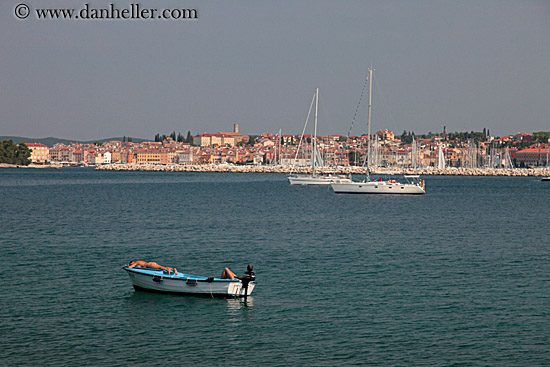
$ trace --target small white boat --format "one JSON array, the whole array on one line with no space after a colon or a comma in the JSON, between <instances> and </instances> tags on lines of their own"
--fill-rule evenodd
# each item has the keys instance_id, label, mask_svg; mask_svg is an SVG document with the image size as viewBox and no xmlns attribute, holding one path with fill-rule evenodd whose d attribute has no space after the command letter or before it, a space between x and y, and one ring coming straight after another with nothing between
<instances>
[{"instance_id":1,"label":"small white boat","mask_svg":"<svg viewBox=\"0 0 550 367\"><path fill-rule=\"evenodd\" d=\"M546 177L544 177L540 180L543 181L550 181L550 176Z\"/></svg>"},{"instance_id":2,"label":"small white boat","mask_svg":"<svg viewBox=\"0 0 550 367\"><path fill-rule=\"evenodd\" d=\"M251 294L255 287L255 276L240 279L236 278L235 280L200 276L181 273L175 274L162 270L136 267L132 268L125 266L122 269L128 272L130 279L135 290L177 294L216 297L246 297Z\"/></svg>"}]
</instances>

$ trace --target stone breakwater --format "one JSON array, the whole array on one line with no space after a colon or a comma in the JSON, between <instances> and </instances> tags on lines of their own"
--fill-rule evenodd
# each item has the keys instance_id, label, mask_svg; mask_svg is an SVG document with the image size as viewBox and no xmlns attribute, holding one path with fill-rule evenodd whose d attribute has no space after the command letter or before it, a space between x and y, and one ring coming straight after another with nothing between
<instances>
[{"instance_id":1,"label":"stone breakwater","mask_svg":"<svg viewBox=\"0 0 550 367\"><path fill-rule=\"evenodd\" d=\"M169 164L165 165L147 164L107 164L105 165L97 166L95 170L124 171L147 171L170 172L224 172L247 173L281 173L285 174L296 173L311 173L311 167L269 166L228 165L226 164L218 165L187 165ZM443 175L466 176L509 176L532 177L543 177L550 176L550 167L538 168L522 168L512 169L452 168L439 169L431 167L418 169L380 168L373 169L371 174L390 175ZM335 173L342 174L366 174L366 168L349 166L350 167L338 167ZM334 169L325 168L321 168L316 170L319 173L334 173Z\"/></svg>"},{"instance_id":2,"label":"stone breakwater","mask_svg":"<svg viewBox=\"0 0 550 367\"><path fill-rule=\"evenodd\" d=\"M22 165L8 164L4 163L0 163L0 168L61 168L62 166L63 165L49 164L50 165L36 164Z\"/></svg>"}]
</instances>

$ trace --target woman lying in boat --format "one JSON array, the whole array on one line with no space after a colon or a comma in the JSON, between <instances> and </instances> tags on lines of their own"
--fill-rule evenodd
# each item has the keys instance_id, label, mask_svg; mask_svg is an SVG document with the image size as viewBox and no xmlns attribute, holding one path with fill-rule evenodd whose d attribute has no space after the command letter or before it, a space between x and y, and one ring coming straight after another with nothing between
<instances>
[{"instance_id":1,"label":"woman lying in boat","mask_svg":"<svg viewBox=\"0 0 550 367\"><path fill-rule=\"evenodd\" d=\"M229 279L233 280L237 278L241 279L241 278L254 276L253 268L253 264L249 264L245 273L240 278L228 268L227 267L224 269L220 278L223 279Z\"/></svg>"},{"instance_id":2,"label":"woman lying in boat","mask_svg":"<svg viewBox=\"0 0 550 367\"><path fill-rule=\"evenodd\" d=\"M172 272L174 272L177 276L178 272L176 268L166 267L162 266L155 262L149 262L138 260L134 260L129 262L128 268L131 268L138 267L156 269L163 270L167 271L169 275Z\"/></svg>"}]
</instances>

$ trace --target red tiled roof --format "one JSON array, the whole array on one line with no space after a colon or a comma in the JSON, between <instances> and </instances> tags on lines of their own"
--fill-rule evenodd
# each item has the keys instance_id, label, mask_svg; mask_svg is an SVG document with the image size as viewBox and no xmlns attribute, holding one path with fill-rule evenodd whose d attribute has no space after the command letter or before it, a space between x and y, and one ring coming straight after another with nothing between
<instances>
[{"instance_id":1,"label":"red tiled roof","mask_svg":"<svg viewBox=\"0 0 550 367\"><path fill-rule=\"evenodd\" d=\"M39 143L24 143L29 147L46 147L47 149L47 146L43 144Z\"/></svg>"}]
</instances>

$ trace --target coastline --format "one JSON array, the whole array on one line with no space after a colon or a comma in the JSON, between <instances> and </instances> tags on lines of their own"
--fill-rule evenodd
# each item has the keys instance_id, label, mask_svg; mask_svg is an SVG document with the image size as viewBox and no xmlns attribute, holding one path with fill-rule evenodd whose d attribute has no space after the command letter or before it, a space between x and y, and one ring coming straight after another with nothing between
<instances>
[{"instance_id":1,"label":"coastline","mask_svg":"<svg viewBox=\"0 0 550 367\"><path fill-rule=\"evenodd\" d=\"M146 171L169 172L221 172L244 173L259 173L304 174L311 173L311 167L269 166L241 166L225 164L217 165L187 165L169 164L165 165L151 164L107 164L98 166L97 165L96 170L118 171ZM371 174L378 175L422 175L426 176L437 175L466 176L507 176L530 177L545 177L550 176L550 167L530 168L502 169L462 168L450 168L440 169L432 167L415 169L411 168L378 168L371 170ZM362 167L349 166L347 167L338 167L335 173L334 168L318 168L317 173L357 174L362 175L366 174L366 168Z\"/></svg>"},{"instance_id":2,"label":"coastline","mask_svg":"<svg viewBox=\"0 0 550 367\"><path fill-rule=\"evenodd\" d=\"M4 163L0 163L0 168L62 168L62 165L58 164L56 165L52 164L48 165L37 164L21 165L12 164Z\"/></svg>"}]
</instances>

